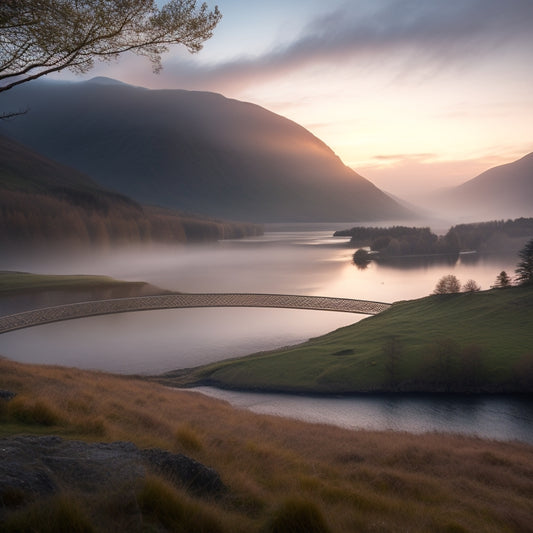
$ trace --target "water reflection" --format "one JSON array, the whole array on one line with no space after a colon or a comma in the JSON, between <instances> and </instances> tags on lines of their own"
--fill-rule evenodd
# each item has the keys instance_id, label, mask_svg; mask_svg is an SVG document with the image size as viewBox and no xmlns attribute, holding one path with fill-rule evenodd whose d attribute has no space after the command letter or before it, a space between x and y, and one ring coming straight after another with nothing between
<instances>
[{"instance_id":1,"label":"water reflection","mask_svg":"<svg viewBox=\"0 0 533 533\"><path fill-rule=\"evenodd\" d=\"M459 254L438 254L440 255L417 256L387 257L378 257L374 260L379 264L404 270L409 269L414 269L446 266L452 268L456 265L459 259Z\"/></svg>"},{"instance_id":2,"label":"water reflection","mask_svg":"<svg viewBox=\"0 0 533 533\"><path fill-rule=\"evenodd\" d=\"M14 331L0 335L0 354L22 362L54 364L122 373L146 373L154 374L181 368L193 367L228 358L299 343L309 338L361 320L364 316L344 313L280 309L259 309L214 308L210 309L177 309L128 313L93 317L43 325L23 330Z\"/></svg>"},{"instance_id":3,"label":"water reflection","mask_svg":"<svg viewBox=\"0 0 533 533\"><path fill-rule=\"evenodd\" d=\"M251 393L219 390L207 387L197 387L194 391L228 401L235 407L247 409L257 413L281 416L317 423L329 424L354 429L406 431L416 433L433 432L447 432L471 435L498 440L517 440L533 443L533 401L527 397L461 396L404 395L400 396L384 395L360 396L336 398L328 397L305 397L277 394Z\"/></svg>"},{"instance_id":4,"label":"water reflection","mask_svg":"<svg viewBox=\"0 0 533 533\"><path fill-rule=\"evenodd\" d=\"M129 281L145 281L166 289L188 292L262 292L342 297L387 302L416 298L430 294L442 275L453 273L463 282L472 278L485 289L494 283L497 274L503 270L513 272L516 260L515 256L461 256L454 265L437 257L403 261L396 264L372 261L364 271L353 268L353 250L344 246L346 238L333 238L334 228L326 229L322 226L306 232L300 227L268 233L261 237L196 246L156 246L79 254L67 251L0 257L0 269L56 274L102 274ZM0 354L20 360L81 366L121 372L155 372L196 365L215 360L296 343L362 319L361 315L305 311L236 309L230 310L197 309L128 314L95 318L43 326L0 335ZM51 300L46 296L38 305L44 305ZM58 296L71 299L73 294Z\"/></svg>"}]
</instances>

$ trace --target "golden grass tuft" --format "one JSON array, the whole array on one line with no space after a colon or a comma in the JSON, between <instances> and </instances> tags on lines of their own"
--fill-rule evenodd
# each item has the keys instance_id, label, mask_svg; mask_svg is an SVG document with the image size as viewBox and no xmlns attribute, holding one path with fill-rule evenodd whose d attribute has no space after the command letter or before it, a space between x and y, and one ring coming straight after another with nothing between
<instances>
[{"instance_id":1,"label":"golden grass tuft","mask_svg":"<svg viewBox=\"0 0 533 533\"><path fill-rule=\"evenodd\" d=\"M211 533L224 533L225 529L216 513L201 506L184 493L178 490L160 477L154 476L149 476L145 480L138 496L138 504L144 518L144 523L149 522L153 525L161 525L169 530L177 533L181 532L186 533L200 532Z\"/></svg>"},{"instance_id":2,"label":"golden grass tuft","mask_svg":"<svg viewBox=\"0 0 533 533\"><path fill-rule=\"evenodd\" d=\"M35 401L23 396L17 396L8 404L8 416L16 421L28 424L32 424L48 426L57 426L61 424L62 419L56 409L50 405L50 403L43 399L39 399Z\"/></svg>"},{"instance_id":3,"label":"golden grass tuft","mask_svg":"<svg viewBox=\"0 0 533 533\"><path fill-rule=\"evenodd\" d=\"M43 533L91 533L95 531L85 511L76 498L69 495L62 494L34 502L26 507L11 514L4 522L0 524L4 533L38 532Z\"/></svg>"},{"instance_id":4,"label":"golden grass tuft","mask_svg":"<svg viewBox=\"0 0 533 533\"><path fill-rule=\"evenodd\" d=\"M175 436L176 446L178 450L184 450L188 452L196 452L201 451L203 447L202 440L197 431L188 423L184 423L177 428L175 432Z\"/></svg>"},{"instance_id":5,"label":"golden grass tuft","mask_svg":"<svg viewBox=\"0 0 533 533\"><path fill-rule=\"evenodd\" d=\"M186 454L217 471L228 490L220 499L199 499L152 475L139 487L111 494L79 494L69 503L73 516L83 516L95 531L147 531L176 530L203 531L263 532L284 526L298 532L299 523L317 523L326 530L344 533L356 531L411 532L475 531L480 533L533 532L533 446L516 442L496 442L455 435L357 431L256 414L232 408L229 404L189 391L174 390L139 379L51 366L25 365L0 358L0 388L17 392L0 417L0 437L20 433L51 433L83 440L130 441L141 447L157 447ZM20 511L9 508L0 530L20 524L21 516L44 516L43 502L24 503ZM68 522L69 512L62 511L57 499L54 513Z\"/></svg>"},{"instance_id":6,"label":"golden grass tuft","mask_svg":"<svg viewBox=\"0 0 533 533\"><path fill-rule=\"evenodd\" d=\"M270 533L327 533L330 531L324 519L322 512L315 502L301 498L292 497L283 502L273 513L268 524L266 531Z\"/></svg>"}]
</instances>

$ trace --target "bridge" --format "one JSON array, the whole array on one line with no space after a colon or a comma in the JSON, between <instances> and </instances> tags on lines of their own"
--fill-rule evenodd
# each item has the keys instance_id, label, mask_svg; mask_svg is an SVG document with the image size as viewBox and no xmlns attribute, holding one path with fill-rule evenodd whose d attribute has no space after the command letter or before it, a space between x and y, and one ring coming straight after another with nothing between
<instances>
[{"instance_id":1,"label":"bridge","mask_svg":"<svg viewBox=\"0 0 533 533\"><path fill-rule=\"evenodd\" d=\"M11 331L49 323L93 316L140 311L185 308L216 307L241 307L284 308L329 311L374 315L381 312L391 306L387 303L331 297L273 294L219 293L194 294L190 293L173 293L160 295L110 299L81 302L31 310L10 315L0 316L0 334Z\"/></svg>"}]
</instances>

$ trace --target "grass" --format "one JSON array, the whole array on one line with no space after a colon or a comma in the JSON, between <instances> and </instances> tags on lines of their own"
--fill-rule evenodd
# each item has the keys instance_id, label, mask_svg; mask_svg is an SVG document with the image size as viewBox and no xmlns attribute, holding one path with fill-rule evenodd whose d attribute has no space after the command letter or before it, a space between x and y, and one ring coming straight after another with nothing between
<instances>
[{"instance_id":1,"label":"grass","mask_svg":"<svg viewBox=\"0 0 533 533\"><path fill-rule=\"evenodd\" d=\"M533 285L479 292L432 296L415 300L395 303L387 311L296 346L212 364L185 372L169 373L160 377L162 382L184 386L201 383L230 388L312 393L347 393L377 391L441 392L531 392L533 388Z\"/></svg>"},{"instance_id":2,"label":"grass","mask_svg":"<svg viewBox=\"0 0 533 533\"><path fill-rule=\"evenodd\" d=\"M104 487L100 494L62 492L46 500L25 501L15 494L9 495L10 506L0 512L0 531L124 531L297 532L301 531L362 532L428 532L474 531L482 533L533 532L533 446L515 442L495 442L455 435L352 431L332 426L316 425L234 409L224 402L188 391L177 390L139 379L62 367L27 365L0 358L0 388L17 392L16 398L0 407L0 438L15 434L53 434L90 441L130 441L141 447L158 447L187 455L218 471L229 491L219 499L200 499L152 474L132 490L112 492Z\"/></svg>"},{"instance_id":3,"label":"grass","mask_svg":"<svg viewBox=\"0 0 533 533\"><path fill-rule=\"evenodd\" d=\"M5 271L0 271L0 296L16 293L41 291L50 290L69 290L73 289L77 290L96 289L102 288L139 287L146 285L144 282L128 282L117 280L108 276L86 275L49 275L35 274L23 272Z\"/></svg>"}]
</instances>

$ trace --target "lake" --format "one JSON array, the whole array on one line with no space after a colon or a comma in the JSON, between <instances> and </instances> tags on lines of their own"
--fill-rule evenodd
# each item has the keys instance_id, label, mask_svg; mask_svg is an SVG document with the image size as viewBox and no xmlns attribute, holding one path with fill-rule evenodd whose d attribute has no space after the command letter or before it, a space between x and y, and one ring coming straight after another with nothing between
<instances>
[{"instance_id":1,"label":"lake","mask_svg":"<svg viewBox=\"0 0 533 533\"><path fill-rule=\"evenodd\" d=\"M518 440L533 444L533 400L525 397L470 396L452 395L446 396L418 395L358 395L343 397L304 396L272 393L251 393L221 390L209 387L198 387L191 390L229 402L236 408L247 409L257 413L288 417L309 422L334 425L352 429L404 431L414 433L445 432L471 435L494 440Z\"/></svg>"},{"instance_id":2,"label":"lake","mask_svg":"<svg viewBox=\"0 0 533 533\"><path fill-rule=\"evenodd\" d=\"M290 228L273 227L261 237L194 246L154 246L141 249L130 248L110 253L103 252L87 254L68 253L0 258L0 269L59 274L102 274L125 280L143 280L170 290L189 292L251 292L320 295L390 302L421 297L431 293L440 277L451 272L464 282L472 278L485 289L491 286L502 269L513 274L517 256L464 254L455 259L436 257L393 264L372 263L364 270L358 269L351 261L353 250L346 246L349 239L332 237L335 230L352 226L348 225L296 225ZM363 319L363 315L315 311L227 308L154 311L86 318L11 332L0 336L0 354L21 362L55 364L123 373L154 373L199 365L218 360L297 343ZM420 414L409 419L417 421L428 418ZM409 431L416 430L411 422L403 426ZM517 433L510 433L508 438L523 438ZM484 425L489 415L478 417ZM390 403L385 403L385 413L390 411ZM301 404L292 410L304 412ZM531 411L523 415L531 422ZM334 410L342 412L346 409L340 405Z\"/></svg>"}]
</instances>

